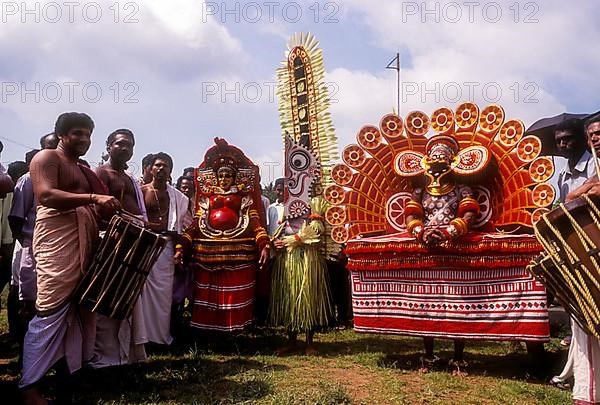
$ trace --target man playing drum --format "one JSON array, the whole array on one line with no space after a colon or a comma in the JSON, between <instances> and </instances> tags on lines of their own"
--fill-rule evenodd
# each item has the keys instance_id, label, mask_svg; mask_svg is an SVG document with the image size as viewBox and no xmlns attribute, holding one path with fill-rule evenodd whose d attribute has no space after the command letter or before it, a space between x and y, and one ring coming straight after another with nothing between
<instances>
[{"instance_id":1,"label":"man playing drum","mask_svg":"<svg viewBox=\"0 0 600 405\"><path fill-rule=\"evenodd\" d=\"M57 150L44 150L37 154L31 163L31 175L35 195L38 201L38 207L33 240L33 248L36 261L37 281L36 315L31 322L25 338L22 377L19 383L26 404L46 404L35 385L49 369L60 361L61 374L72 373L79 369L84 361L91 357L95 330L95 316L72 303L70 299L93 253L93 246L98 236L96 217L93 208L96 204L104 214L111 214L120 208L119 201L113 197L101 194L105 188L93 172L78 163L78 158L86 153L90 146L94 123L88 115L81 113L64 113L58 117L55 127L55 134L60 138Z\"/></svg>"},{"instance_id":2,"label":"man playing drum","mask_svg":"<svg viewBox=\"0 0 600 405\"><path fill-rule=\"evenodd\" d=\"M556 144L562 156L567 159L567 164L559 174L558 180L559 194L559 202L565 202L568 194L574 190L595 174L595 166L592 155L587 147L587 140L584 125L582 121L578 119L569 119L558 124L554 130Z\"/></svg>"},{"instance_id":3,"label":"man playing drum","mask_svg":"<svg viewBox=\"0 0 600 405\"><path fill-rule=\"evenodd\" d=\"M567 195L580 186L595 173L595 166L592 155L587 148L587 140L583 122L579 119L569 119L560 123L555 127L554 132L556 145L562 156L567 159L567 163L558 175L559 201L562 203L566 202ZM551 384L564 388L567 381L573 376L572 361L572 348L570 348L567 362L561 374L556 376L551 379ZM567 336L561 344L569 344L571 338Z\"/></svg>"},{"instance_id":4,"label":"man playing drum","mask_svg":"<svg viewBox=\"0 0 600 405\"><path fill-rule=\"evenodd\" d=\"M600 368L600 340L586 333L576 322L572 320L572 339L569 351L569 356L565 369L559 378L566 374L570 367L574 376L573 399L577 404L591 404L600 403L600 374L594 371ZM587 179L583 184L567 195L566 201L570 201L580 197L585 194L590 195L600 195L600 184L597 174ZM585 128L588 145L595 150L596 154L600 154L600 114L586 122ZM595 169L595 165L592 158L589 163ZM558 378L554 376L553 381Z\"/></svg>"},{"instance_id":5,"label":"man playing drum","mask_svg":"<svg viewBox=\"0 0 600 405\"><path fill-rule=\"evenodd\" d=\"M96 336L94 355L90 365L95 368L131 363L146 360L144 345L146 337L141 305L139 299L129 319L121 320L112 319L102 315L97 315ZM127 162L132 158L135 141L134 134L128 129L117 129L108 136L106 146L109 157L108 162L95 169L96 174L107 185L109 194L118 199L124 211L147 223L147 216L142 191L137 179L131 174L126 172Z\"/></svg>"},{"instance_id":6,"label":"man playing drum","mask_svg":"<svg viewBox=\"0 0 600 405\"><path fill-rule=\"evenodd\" d=\"M140 297L147 334L148 341L153 343L166 345L171 344L173 339L170 332L170 326L173 284L175 264L173 259L174 253L174 247L173 238L180 234L191 221L191 215L189 211L189 199L182 193L167 183L173 167L172 157L165 153L159 152L153 156L151 164L152 181L142 187L145 203L147 210L149 226L151 230L168 235L170 239L149 274Z\"/></svg>"}]
</instances>

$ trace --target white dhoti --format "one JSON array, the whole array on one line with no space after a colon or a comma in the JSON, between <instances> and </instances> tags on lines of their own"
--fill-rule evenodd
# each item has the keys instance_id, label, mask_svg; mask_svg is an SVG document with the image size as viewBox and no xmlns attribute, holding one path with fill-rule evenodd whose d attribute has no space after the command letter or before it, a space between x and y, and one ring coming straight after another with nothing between
<instances>
[{"instance_id":1,"label":"white dhoti","mask_svg":"<svg viewBox=\"0 0 600 405\"><path fill-rule=\"evenodd\" d=\"M174 251L172 241L168 241L150 272L142 290L139 300L142 304L143 315L147 338L148 341L160 344L171 344L173 339L170 333L171 310L174 272L174 263L173 259Z\"/></svg>"},{"instance_id":2,"label":"white dhoti","mask_svg":"<svg viewBox=\"0 0 600 405\"><path fill-rule=\"evenodd\" d=\"M131 314L126 320L115 320L102 315L97 314L96 327L96 337L95 341L94 354L89 364L93 368L100 368L104 367L128 364L145 361L147 357L144 346L148 339L146 335L141 301L139 298Z\"/></svg>"},{"instance_id":3,"label":"white dhoti","mask_svg":"<svg viewBox=\"0 0 600 405\"><path fill-rule=\"evenodd\" d=\"M23 365L22 377L19 383L19 388L27 387L39 381L56 362L65 357L69 372L73 373L81 368L84 361L91 358L95 331L95 314L80 308L73 304L67 303L54 314L42 317L36 315L30 322L24 342Z\"/></svg>"},{"instance_id":4,"label":"white dhoti","mask_svg":"<svg viewBox=\"0 0 600 405\"><path fill-rule=\"evenodd\" d=\"M11 279L10 286L18 286L19 284L20 263L21 263L22 250L23 248L19 240L15 239L14 244L12 260L11 265Z\"/></svg>"},{"instance_id":5,"label":"white dhoti","mask_svg":"<svg viewBox=\"0 0 600 405\"><path fill-rule=\"evenodd\" d=\"M576 404L595 404L600 402L600 341L595 337L587 334L581 329L577 323L572 321L572 337L570 353L573 357L573 372L574 376L573 399ZM596 365L599 369L599 373L596 373Z\"/></svg>"}]
</instances>

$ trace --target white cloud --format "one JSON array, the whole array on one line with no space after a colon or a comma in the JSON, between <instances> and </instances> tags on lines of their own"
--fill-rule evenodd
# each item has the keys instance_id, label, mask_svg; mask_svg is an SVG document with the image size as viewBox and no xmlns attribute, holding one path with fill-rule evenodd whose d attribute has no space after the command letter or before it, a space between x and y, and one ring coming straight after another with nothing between
<instances>
[{"instance_id":1,"label":"white cloud","mask_svg":"<svg viewBox=\"0 0 600 405\"><path fill-rule=\"evenodd\" d=\"M346 8L363 16L363 23L375 35L377 46L389 50L392 56L399 48L408 60L403 61L401 110L404 117L410 110L421 110L429 114L441 106L454 107L463 101L474 101L482 108L494 101L505 108L508 118L521 118L527 125L542 117L565 112L567 104L577 98L574 93L598 91L600 83L596 73L600 57L590 51L598 41L598 31L594 27L593 2L588 2L580 7L568 7L569 17L565 18L565 4L558 2L530 3L493 3L502 7L502 16L497 23L488 22L495 17L491 9L482 10L486 2L478 3L470 23L465 4L458 2L402 2L349 0L342 3ZM332 106L332 113L342 147L349 142L355 142L355 135L363 124L377 124L380 118L396 107L396 85L395 72L389 70L378 73L340 68L328 72L328 81L334 82L339 89L335 98L340 101ZM558 77L573 84L573 95L557 89L556 81ZM445 8L449 4L459 4L463 15L457 23L449 22L457 16ZM525 18L540 20L536 23L524 23ZM591 98L595 104L598 98Z\"/></svg>"}]
</instances>

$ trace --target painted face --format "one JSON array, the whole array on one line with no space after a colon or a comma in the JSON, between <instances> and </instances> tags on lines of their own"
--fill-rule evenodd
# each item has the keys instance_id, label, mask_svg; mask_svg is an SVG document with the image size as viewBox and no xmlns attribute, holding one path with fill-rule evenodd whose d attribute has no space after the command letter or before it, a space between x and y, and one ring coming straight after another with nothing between
<instances>
[{"instance_id":1,"label":"painted face","mask_svg":"<svg viewBox=\"0 0 600 405\"><path fill-rule=\"evenodd\" d=\"M445 174L450 170L450 166L455 157L453 151L449 146L443 144L439 144L432 147L428 154L426 162L428 167L427 174L433 176L434 178L438 178Z\"/></svg>"},{"instance_id":2,"label":"painted face","mask_svg":"<svg viewBox=\"0 0 600 405\"><path fill-rule=\"evenodd\" d=\"M229 190L232 185L233 185L234 181L234 172L232 168L226 166L220 168L217 173L217 178L219 186L225 191Z\"/></svg>"},{"instance_id":3,"label":"painted face","mask_svg":"<svg viewBox=\"0 0 600 405\"><path fill-rule=\"evenodd\" d=\"M307 215L311 209L309 204L311 188L317 183L321 173L319 163L315 155L305 147L294 141L288 136L286 136L285 151L285 174L287 187L284 192L284 214L290 218L296 218Z\"/></svg>"}]
</instances>

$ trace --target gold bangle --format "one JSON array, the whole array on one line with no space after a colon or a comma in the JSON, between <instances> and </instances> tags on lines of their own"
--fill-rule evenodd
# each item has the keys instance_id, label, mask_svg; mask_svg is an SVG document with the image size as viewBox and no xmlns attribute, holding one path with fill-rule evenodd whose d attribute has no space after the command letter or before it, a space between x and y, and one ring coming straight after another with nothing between
<instances>
[{"instance_id":1,"label":"gold bangle","mask_svg":"<svg viewBox=\"0 0 600 405\"><path fill-rule=\"evenodd\" d=\"M176 251L178 249L183 249L183 245L179 244L176 244L175 247Z\"/></svg>"},{"instance_id":2,"label":"gold bangle","mask_svg":"<svg viewBox=\"0 0 600 405\"><path fill-rule=\"evenodd\" d=\"M422 221L419 219L413 219L408 223L406 227L408 232L411 234L413 234L413 230L418 226L423 226L423 221Z\"/></svg>"},{"instance_id":3,"label":"gold bangle","mask_svg":"<svg viewBox=\"0 0 600 405\"><path fill-rule=\"evenodd\" d=\"M449 222L451 223L449 224L454 225L457 231L458 235L458 236L462 236L466 234L468 231L468 226L466 222L463 218L455 218Z\"/></svg>"}]
</instances>

